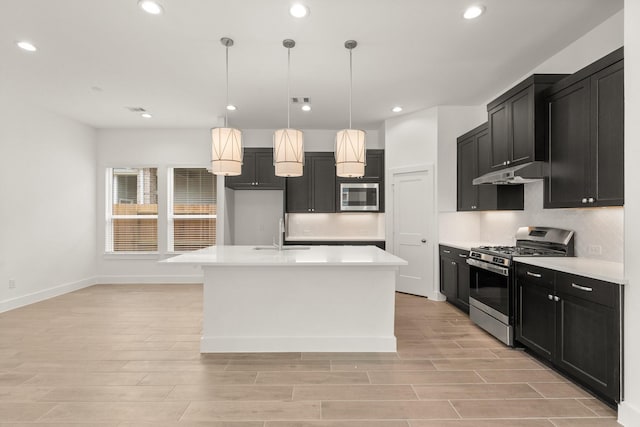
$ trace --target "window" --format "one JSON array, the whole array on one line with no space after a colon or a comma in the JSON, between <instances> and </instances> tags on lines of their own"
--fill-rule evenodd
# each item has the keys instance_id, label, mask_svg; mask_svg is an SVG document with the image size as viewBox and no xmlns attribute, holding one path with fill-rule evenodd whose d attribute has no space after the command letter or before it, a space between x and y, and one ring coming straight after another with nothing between
<instances>
[{"instance_id":1,"label":"window","mask_svg":"<svg viewBox=\"0 0 640 427\"><path fill-rule=\"evenodd\" d=\"M168 201L168 251L191 251L215 245L216 241L216 177L203 168L173 168L169 170L168 183L169 192Z\"/></svg>"},{"instance_id":2,"label":"window","mask_svg":"<svg viewBox=\"0 0 640 427\"><path fill-rule=\"evenodd\" d=\"M157 225L158 218L157 183L157 168L108 168L106 183L107 187L105 252L114 253L139 252L158 252Z\"/></svg>"}]
</instances>

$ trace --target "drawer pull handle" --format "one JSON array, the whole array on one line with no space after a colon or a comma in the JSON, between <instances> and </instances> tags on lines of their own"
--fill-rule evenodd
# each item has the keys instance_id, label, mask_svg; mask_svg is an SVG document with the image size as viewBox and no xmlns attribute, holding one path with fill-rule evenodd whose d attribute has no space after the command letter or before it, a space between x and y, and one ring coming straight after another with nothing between
<instances>
[{"instance_id":1,"label":"drawer pull handle","mask_svg":"<svg viewBox=\"0 0 640 427\"><path fill-rule=\"evenodd\" d=\"M468 256L464 254L459 254L459 257L464 258L466 258Z\"/></svg>"},{"instance_id":2,"label":"drawer pull handle","mask_svg":"<svg viewBox=\"0 0 640 427\"><path fill-rule=\"evenodd\" d=\"M443 250L444 253L449 254L452 252L449 250Z\"/></svg>"},{"instance_id":3,"label":"drawer pull handle","mask_svg":"<svg viewBox=\"0 0 640 427\"><path fill-rule=\"evenodd\" d=\"M530 276L537 278L541 278L542 276L542 274L537 273L533 273L529 271L527 271L527 275Z\"/></svg>"},{"instance_id":4,"label":"drawer pull handle","mask_svg":"<svg viewBox=\"0 0 640 427\"><path fill-rule=\"evenodd\" d=\"M594 288L582 286L574 283L572 283L572 286L573 288L588 292L592 292Z\"/></svg>"}]
</instances>

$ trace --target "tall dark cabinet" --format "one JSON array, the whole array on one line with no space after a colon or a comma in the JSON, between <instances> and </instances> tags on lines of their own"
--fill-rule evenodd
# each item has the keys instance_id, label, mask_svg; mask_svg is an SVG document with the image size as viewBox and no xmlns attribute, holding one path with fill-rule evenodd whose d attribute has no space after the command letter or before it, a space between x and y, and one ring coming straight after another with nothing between
<instances>
[{"instance_id":1,"label":"tall dark cabinet","mask_svg":"<svg viewBox=\"0 0 640 427\"><path fill-rule=\"evenodd\" d=\"M490 162L490 152L491 142L488 131L488 124L486 123L457 138L457 211L504 210L524 210L524 188L522 184L516 185L472 185L473 179L489 171L491 167Z\"/></svg>"},{"instance_id":2,"label":"tall dark cabinet","mask_svg":"<svg viewBox=\"0 0 640 427\"><path fill-rule=\"evenodd\" d=\"M336 174L335 161L333 153L325 152L309 152L305 154L305 164L303 176L292 178L287 178L286 189L286 212L293 213L332 213L336 212Z\"/></svg>"},{"instance_id":3,"label":"tall dark cabinet","mask_svg":"<svg viewBox=\"0 0 640 427\"><path fill-rule=\"evenodd\" d=\"M623 49L621 48L552 86L546 93L546 107L550 120L550 127L546 141L549 152L549 174L545 181L545 191L544 208L620 206L624 204L624 76Z\"/></svg>"}]
</instances>

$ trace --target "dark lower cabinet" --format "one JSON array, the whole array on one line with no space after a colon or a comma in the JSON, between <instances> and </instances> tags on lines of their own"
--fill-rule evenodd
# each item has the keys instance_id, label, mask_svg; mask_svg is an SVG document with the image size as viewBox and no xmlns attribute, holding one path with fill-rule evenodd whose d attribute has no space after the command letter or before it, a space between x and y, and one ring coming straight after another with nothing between
<instances>
[{"instance_id":1,"label":"dark lower cabinet","mask_svg":"<svg viewBox=\"0 0 640 427\"><path fill-rule=\"evenodd\" d=\"M611 403L620 401L621 351L621 326L622 289L620 285L518 263L516 278L517 287L516 340L595 393Z\"/></svg>"},{"instance_id":2,"label":"dark lower cabinet","mask_svg":"<svg viewBox=\"0 0 640 427\"><path fill-rule=\"evenodd\" d=\"M440 245L440 291L447 297L447 301L465 312L469 312L469 293L470 271L469 267L465 262L469 251L456 248Z\"/></svg>"},{"instance_id":3,"label":"dark lower cabinet","mask_svg":"<svg viewBox=\"0 0 640 427\"><path fill-rule=\"evenodd\" d=\"M549 173L545 181L544 208L619 206L624 204L624 75L623 52L621 48L570 76L548 89L545 102L549 119L549 131L546 138L549 152Z\"/></svg>"}]
</instances>

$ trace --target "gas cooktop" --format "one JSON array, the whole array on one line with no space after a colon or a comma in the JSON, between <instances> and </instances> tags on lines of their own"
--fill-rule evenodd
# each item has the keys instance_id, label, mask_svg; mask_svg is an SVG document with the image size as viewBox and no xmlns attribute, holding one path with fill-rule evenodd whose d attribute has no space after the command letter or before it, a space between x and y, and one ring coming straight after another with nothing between
<instances>
[{"instance_id":1,"label":"gas cooktop","mask_svg":"<svg viewBox=\"0 0 640 427\"><path fill-rule=\"evenodd\" d=\"M560 251L543 248L516 246L482 246L473 249L476 251L505 256L505 255L513 257L514 256L566 256L566 253Z\"/></svg>"}]
</instances>

